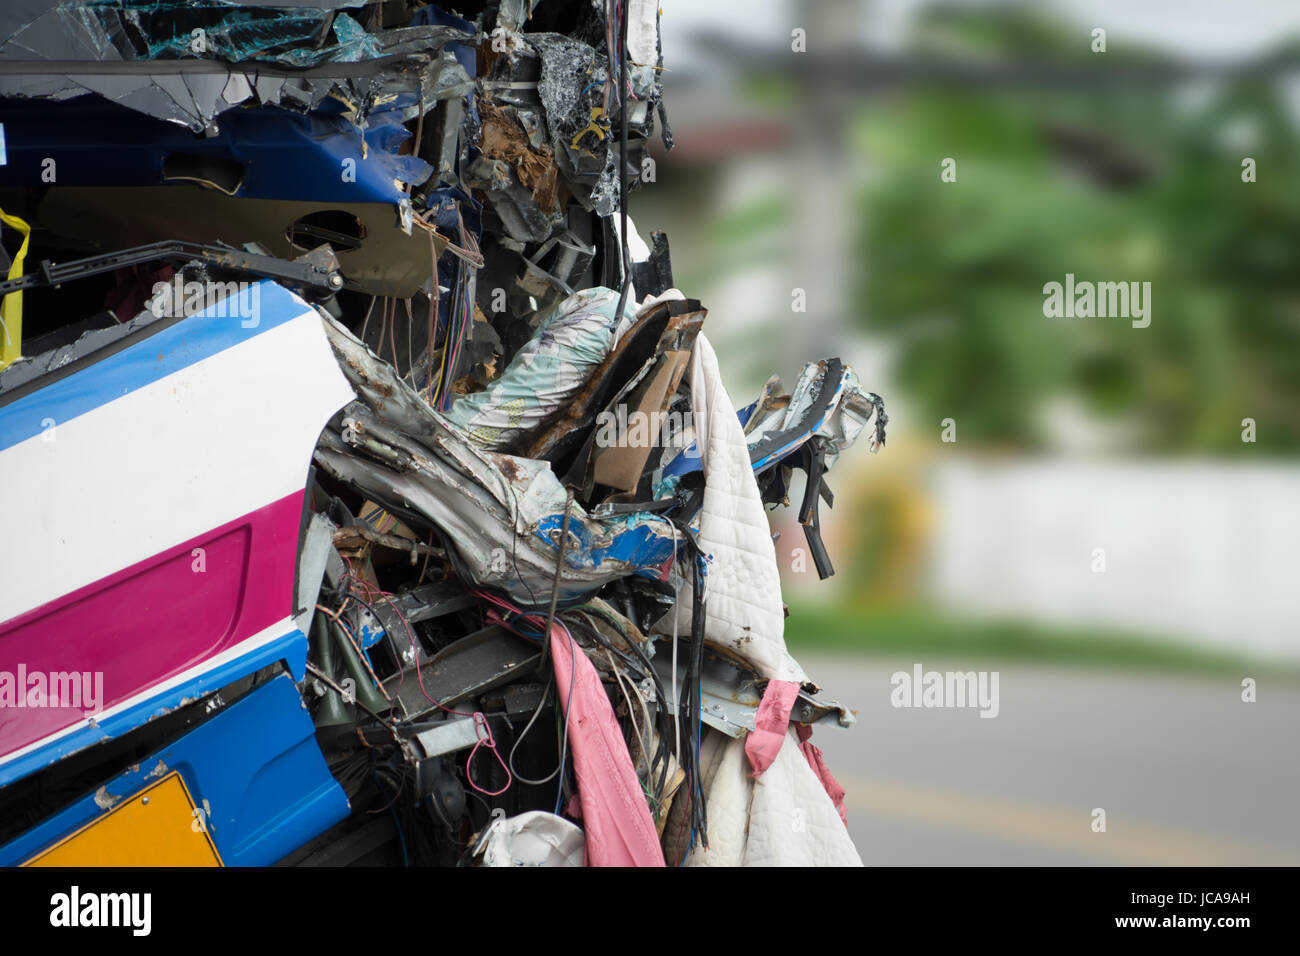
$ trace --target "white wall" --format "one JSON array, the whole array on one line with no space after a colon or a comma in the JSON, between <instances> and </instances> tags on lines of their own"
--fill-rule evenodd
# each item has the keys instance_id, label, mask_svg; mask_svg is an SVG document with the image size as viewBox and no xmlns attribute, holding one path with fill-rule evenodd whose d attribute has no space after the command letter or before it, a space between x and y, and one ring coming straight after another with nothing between
<instances>
[{"instance_id":1,"label":"white wall","mask_svg":"<svg viewBox=\"0 0 1300 956\"><path fill-rule=\"evenodd\" d=\"M1279 658L1300 659L1300 467L1285 465L1240 466L1209 463L1113 463L1059 462L992 464L961 461L936 466L932 486L936 508L930 586L934 599L956 611L1018 616L1058 624L1098 624L1166 636L1216 648ZM1105 548L1105 573L1092 571L1094 548Z\"/></svg>"}]
</instances>

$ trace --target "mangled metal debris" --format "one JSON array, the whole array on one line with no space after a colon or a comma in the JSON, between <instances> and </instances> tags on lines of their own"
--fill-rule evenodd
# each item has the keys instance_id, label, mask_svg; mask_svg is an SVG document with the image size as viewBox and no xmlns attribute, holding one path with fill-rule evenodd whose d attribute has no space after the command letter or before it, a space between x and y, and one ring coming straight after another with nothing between
<instances>
[{"instance_id":1,"label":"mangled metal debris","mask_svg":"<svg viewBox=\"0 0 1300 956\"><path fill-rule=\"evenodd\" d=\"M667 237L654 232L645 253L625 210L651 135L672 145L658 78L662 65L656 4L502 0L466 17L454 5L328 0L286 7L250 2L19 0L0 11L0 206L11 277L2 284L6 343L0 381L0 473L48 555L12 578L28 585L0 611L0 669L35 652L54 671L76 627L106 672L107 717L60 708L0 724L0 862L27 862L84 828L112 825L103 811L147 785L141 767L162 766L214 825L190 851L220 863L544 865L856 861L837 788L808 737L814 724L851 725L853 714L820 693L788 652L767 508L786 500L794 468L808 475L799 515L820 574L832 573L818 530L827 469L865 432L873 451L885 443L885 408L837 358L807 364L789 396L774 378L752 405L736 411L722 388L701 305L674 288ZM106 485L141 520L75 513L41 492L98 501ZM775 811L799 808L823 842L762 836Z\"/></svg>"}]
</instances>

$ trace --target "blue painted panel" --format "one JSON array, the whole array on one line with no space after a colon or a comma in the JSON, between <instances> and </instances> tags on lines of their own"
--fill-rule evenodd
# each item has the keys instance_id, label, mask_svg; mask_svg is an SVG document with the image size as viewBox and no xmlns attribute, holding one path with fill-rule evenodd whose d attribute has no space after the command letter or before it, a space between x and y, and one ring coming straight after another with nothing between
<instances>
[{"instance_id":1,"label":"blue painted panel","mask_svg":"<svg viewBox=\"0 0 1300 956\"><path fill-rule=\"evenodd\" d=\"M238 198L350 203L361 202L399 203L409 197L393 180L419 186L430 176L433 167L417 157L398 153L412 135L401 122L402 112L416 104L416 93L403 91L368 115L364 131L340 114L345 107L334 99L308 114L272 107L227 110L221 115L215 136L202 137L185 128L91 96L56 104L12 100L0 101L0 122L4 123L8 161L0 167L0 185L41 187L48 179L48 160L55 161L59 187L162 187L168 155L216 160L242 168L242 180L234 195ZM345 180L341 174L345 158L355 163L355 176Z\"/></svg>"},{"instance_id":2,"label":"blue painted panel","mask_svg":"<svg viewBox=\"0 0 1300 956\"><path fill-rule=\"evenodd\" d=\"M124 735L138 726L179 706L181 702L211 692L278 661L284 661L297 681L304 678L308 641L302 632L294 628L280 638L236 659L202 673L182 684L111 715L100 715L94 723L64 735L0 767L0 786L6 785L99 742Z\"/></svg>"},{"instance_id":3,"label":"blue painted panel","mask_svg":"<svg viewBox=\"0 0 1300 956\"><path fill-rule=\"evenodd\" d=\"M198 806L209 808L208 829L226 866L268 866L348 816L350 807L341 787L330 774L314 737L314 726L291 677L282 674L112 781L102 788L107 795L125 799L165 773L179 770ZM15 865L105 813L91 793L0 849L0 865Z\"/></svg>"}]
</instances>

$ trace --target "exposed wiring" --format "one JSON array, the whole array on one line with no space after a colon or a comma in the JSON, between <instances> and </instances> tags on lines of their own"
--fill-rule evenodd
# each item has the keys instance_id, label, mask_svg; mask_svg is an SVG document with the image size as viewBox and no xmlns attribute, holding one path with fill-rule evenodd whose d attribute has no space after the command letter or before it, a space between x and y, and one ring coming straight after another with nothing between
<instances>
[{"instance_id":1,"label":"exposed wiring","mask_svg":"<svg viewBox=\"0 0 1300 956\"><path fill-rule=\"evenodd\" d=\"M651 763L650 772L652 779L657 768L658 776L654 786L655 794L662 796L667 782L669 765L668 760L671 755L670 735L673 728L669 707L662 683L657 672L637 642L622 634L626 642L640 662L639 668L642 674L652 681L659 707L657 718L658 743ZM621 651L611 645L598 629L586 622L582 622L589 636L608 651L625 660L630 668L635 671L638 667ZM585 614L594 612L606 619L611 620L599 609L589 604L573 610ZM617 623L611 621L614 627L622 633ZM581 623L575 619L574 624Z\"/></svg>"},{"instance_id":2,"label":"exposed wiring","mask_svg":"<svg viewBox=\"0 0 1300 956\"><path fill-rule=\"evenodd\" d=\"M545 777L535 780L524 777L514 766L514 757L519 745L528 734L540 715L548 699L554 683L553 678L545 687L542 697L522 732L517 736L510 752L508 761L509 767L516 779L523 783L534 786L545 785L555 778L560 771L562 765L558 763L553 771Z\"/></svg>"},{"instance_id":3,"label":"exposed wiring","mask_svg":"<svg viewBox=\"0 0 1300 956\"><path fill-rule=\"evenodd\" d=\"M560 532L560 539L557 550L556 563L552 584L549 606L545 623L542 629L543 635L549 635L554 622L558 600L559 587L563 566L563 560L568 540L568 530L570 521L571 509L574 497L572 489L567 489L565 507ZM542 660L542 667L545 668L549 657L549 640L543 643Z\"/></svg>"},{"instance_id":4,"label":"exposed wiring","mask_svg":"<svg viewBox=\"0 0 1300 956\"><path fill-rule=\"evenodd\" d=\"M383 696L391 702L391 698L384 689L368 659L362 650L351 629L341 616L350 598L347 598L336 612L320 604L316 605L317 610L325 614L344 635Z\"/></svg>"},{"instance_id":5,"label":"exposed wiring","mask_svg":"<svg viewBox=\"0 0 1300 956\"><path fill-rule=\"evenodd\" d=\"M419 646L410 625L405 616L392 600L392 595L386 592L380 592L388 601L388 605L394 612L405 629L412 648L413 664L421 692L428 701L449 715L473 718L478 739L465 761L466 779L472 788L489 796L497 796L509 789L513 781L513 776L509 766L500 754L485 715L480 711L467 712L455 710L434 699L424 687L419 657ZM496 791L489 791L479 786L472 773L471 764L479 749L485 746L491 751L506 773L506 782L502 788ZM367 609L377 621L382 621L374 607L361 598L355 598L359 604ZM403 674L406 668L400 668Z\"/></svg>"},{"instance_id":6,"label":"exposed wiring","mask_svg":"<svg viewBox=\"0 0 1300 956\"><path fill-rule=\"evenodd\" d=\"M497 796L506 792L513 783L513 775L505 760L501 756L497 747L486 717L482 712L476 711L472 714L478 739L466 759L466 777L472 788L487 796ZM477 784L474 779L471 770L471 764L478 750L485 745L493 753L501 767L506 771L506 783L499 789L495 791L489 791Z\"/></svg>"},{"instance_id":7,"label":"exposed wiring","mask_svg":"<svg viewBox=\"0 0 1300 956\"><path fill-rule=\"evenodd\" d=\"M330 676L310 661L306 661L306 670L336 692L345 700L352 696ZM373 711L358 699L355 703L389 730L399 747L404 743L398 731L396 724L389 719Z\"/></svg>"},{"instance_id":8,"label":"exposed wiring","mask_svg":"<svg viewBox=\"0 0 1300 956\"><path fill-rule=\"evenodd\" d=\"M560 751L560 762L556 772L560 774L560 789L555 808L556 814L560 812L564 784L563 769L567 760L567 748L574 686L576 682L576 655L579 650L569 629L563 621L556 619L550 621L550 629L542 633L547 636L542 638L543 647L559 633L569 641L571 662L569 688L564 708L564 729ZM524 612L504 599L481 591L474 591L476 596L510 612L516 617L512 619L500 618L503 625L519 634L516 619L540 625L544 622L539 614ZM530 635L526 635L531 639L538 639Z\"/></svg>"},{"instance_id":9,"label":"exposed wiring","mask_svg":"<svg viewBox=\"0 0 1300 956\"><path fill-rule=\"evenodd\" d=\"M604 650L617 683L627 705L628 715L640 747L641 757L645 764L648 779L652 772L649 739L642 726L648 729L651 721L644 699L634 684L630 695L627 686L627 682L619 666L609 648L605 646ZM644 718L644 724L639 724L636 717L636 708L631 701L634 695Z\"/></svg>"}]
</instances>

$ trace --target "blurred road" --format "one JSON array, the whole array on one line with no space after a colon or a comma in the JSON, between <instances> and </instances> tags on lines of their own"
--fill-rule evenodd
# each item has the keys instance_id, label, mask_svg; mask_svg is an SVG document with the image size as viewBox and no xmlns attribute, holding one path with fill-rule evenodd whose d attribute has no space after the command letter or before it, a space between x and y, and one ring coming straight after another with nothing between
<instances>
[{"instance_id":1,"label":"blurred road","mask_svg":"<svg viewBox=\"0 0 1300 956\"><path fill-rule=\"evenodd\" d=\"M867 865L1148 865L1300 864L1300 685L1275 683L1255 673L1219 678L962 662L922 656L905 660L833 657L793 649L794 654L829 696L858 711L858 723L850 729L818 728L813 738L846 791L850 830ZM920 661L926 671L997 669L1001 709L996 719L981 718L976 710L896 708L890 705L891 675ZM1250 675L1258 680L1258 701L1242 703L1240 681ZM1093 808L1106 810L1106 832L1092 832Z\"/></svg>"}]
</instances>

